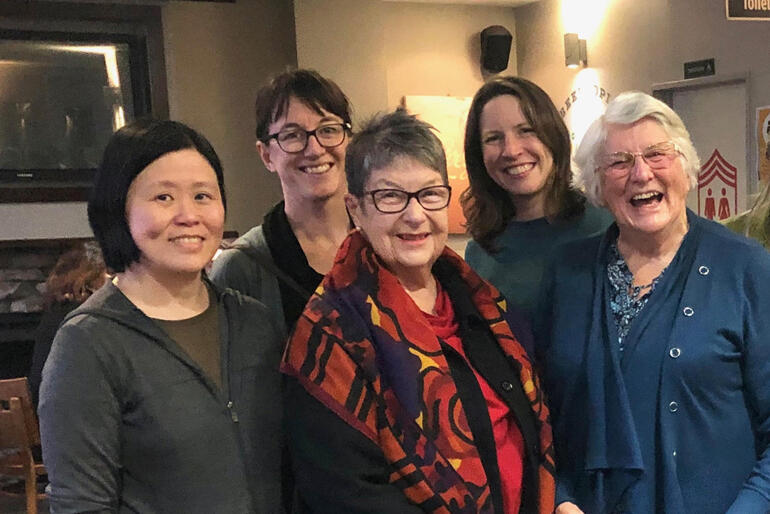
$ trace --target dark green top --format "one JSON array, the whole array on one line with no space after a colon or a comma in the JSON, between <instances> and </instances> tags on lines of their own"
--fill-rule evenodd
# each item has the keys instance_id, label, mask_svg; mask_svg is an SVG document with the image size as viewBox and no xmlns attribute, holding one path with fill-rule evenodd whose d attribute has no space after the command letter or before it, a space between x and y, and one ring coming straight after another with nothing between
<instances>
[{"instance_id":1,"label":"dark green top","mask_svg":"<svg viewBox=\"0 0 770 514\"><path fill-rule=\"evenodd\" d=\"M162 320L153 318L173 341L177 343L201 368L205 374L221 389L222 382L219 328L219 323L217 311L217 298L210 288L207 288L209 295L209 305L203 312L188 319L176 320Z\"/></svg>"},{"instance_id":2,"label":"dark green top","mask_svg":"<svg viewBox=\"0 0 770 514\"><path fill-rule=\"evenodd\" d=\"M544 268L550 253L558 246L569 241L591 236L604 232L614 220L608 211L587 204L584 214L570 221L550 223L544 218L522 222L511 222L506 229L496 240L497 253L491 254L482 249L475 241L469 241L465 254L465 259L474 270L499 289L506 299L529 316L535 309Z\"/></svg>"}]
</instances>

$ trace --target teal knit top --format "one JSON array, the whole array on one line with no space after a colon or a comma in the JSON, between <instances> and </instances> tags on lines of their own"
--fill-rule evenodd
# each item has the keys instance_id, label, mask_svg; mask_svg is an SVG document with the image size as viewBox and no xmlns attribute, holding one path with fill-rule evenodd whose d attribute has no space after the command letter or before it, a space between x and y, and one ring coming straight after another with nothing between
<instances>
[{"instance_id":1,"label":"teal knit top","mask_svg":"<svg viewBox=\"0 0 770 514\"><path fill-rule=\"evenodd\" d=\"M585 211L580 217L564 222L549 223L545 218L521 222L512 221L495 242L498 252L490 254L474 241L470 241L466 247L465 258L469 265L483 277L497 287L509 302L521 309L528 317L535 310L540 284L547 260L553 249L566 242L595 235L605 231L614 220L607 210L587 204Z\"/></svg>"}]
</instances>

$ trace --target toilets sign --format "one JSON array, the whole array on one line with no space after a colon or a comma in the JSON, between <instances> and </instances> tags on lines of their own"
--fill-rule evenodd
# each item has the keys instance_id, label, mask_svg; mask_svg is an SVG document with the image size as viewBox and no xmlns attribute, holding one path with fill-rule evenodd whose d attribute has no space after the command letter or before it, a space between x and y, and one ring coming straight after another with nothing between
<instances>
[{"instance_id":1,"label":"toilets sign","mask_svg":"<svg viewBox=\"0 0 770 514\"><path fill-rule=\"evenodd\" d=\"M770 21L770 0L726 0L726 13L727 19L734 20L761 20Z\"/></svg>"}]
</instances>

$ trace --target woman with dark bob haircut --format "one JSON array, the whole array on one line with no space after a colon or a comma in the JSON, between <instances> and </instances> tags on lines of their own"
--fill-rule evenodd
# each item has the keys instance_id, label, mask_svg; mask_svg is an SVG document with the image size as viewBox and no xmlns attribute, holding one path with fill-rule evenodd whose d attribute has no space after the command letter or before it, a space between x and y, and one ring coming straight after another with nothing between
<instances>
[{"instance_id":1,"label":"woman with dark bob haircut","mask_svg":"<svg viewBox=\"0 0 770 514\"><path fill-rule=\"evenodd\" d=\"M570 156L571 150L570 135L560 115L548 95L534 83L520 77L497 77L486 83L475 95L467 119L465 139L465 157L470 187L460 196L472 240L468 245L465 256L467 261L480 275L494 284L508 299L527 313L531 313L537 297L545 259L555 246L569 240L591 235L605 229L612 220L605 211L587 205L581 194L570 188L571 177Z\"/></svg>"},{"instance_id":2,"label":"woman with dark bob haircut","mask_svg":"<svg viewBox=\"0 0 770 514\"><path fill-rule=\"evenodd\" d=\"M221 290L209 282L202 271L221 243L225 214L225 202L222 165L207 139L178 121L138 120L116 132L107 145L88 206L89 220L107 265L116 275L63 320L44 369L39 408L44 457L49 474L51 512L196 512L281 513L281 410L278 367L282 343L274 323L262 304L229 290Z\"/></svg>"}]
</instances>

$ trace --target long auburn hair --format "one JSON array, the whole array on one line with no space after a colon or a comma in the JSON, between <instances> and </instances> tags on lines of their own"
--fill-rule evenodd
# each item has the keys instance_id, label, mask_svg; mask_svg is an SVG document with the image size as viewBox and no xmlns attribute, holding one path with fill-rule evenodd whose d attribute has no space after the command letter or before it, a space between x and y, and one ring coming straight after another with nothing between
<instances>
[{"instance_id":1,"label":"long auburn hair","mask_svg":"<svg viewBox=\"0 0 770 514\"><path fill-rule=\"evenodd\" d=\"M107 278L106 269L98 244L92 241L78 243L61 255L54 266L45 284L46 288L44 296L45 306L49 308L52 304L70 302L82 303L97 289L103 285Z\"/></svg>"},{"instance_id":2,"label":"long auburn hair","mask_svg":"<svg viewBox=\"0 0 770 514\"><path fill-rule=\"evenodd\" d=\"M510 194L491 179L484 164L481 142L480 118L484 107L490 100L501 95L512 95L519 100L522 112L540 140L552 154L554 167L546 182L546 217L552 222L571 219L583 213L585 201L582 195L570 188L571 176L571 144L569 132L551 99L540 87L528 80L519 77L508 76L493 78L481 87L474 97L467 117L464 145L466 167L469 179L469 186L462 194L460 198L469 233L478 244L488 252L496 251L495 240L505 229L516 213Z\"/></svg>"}]
</instances>

